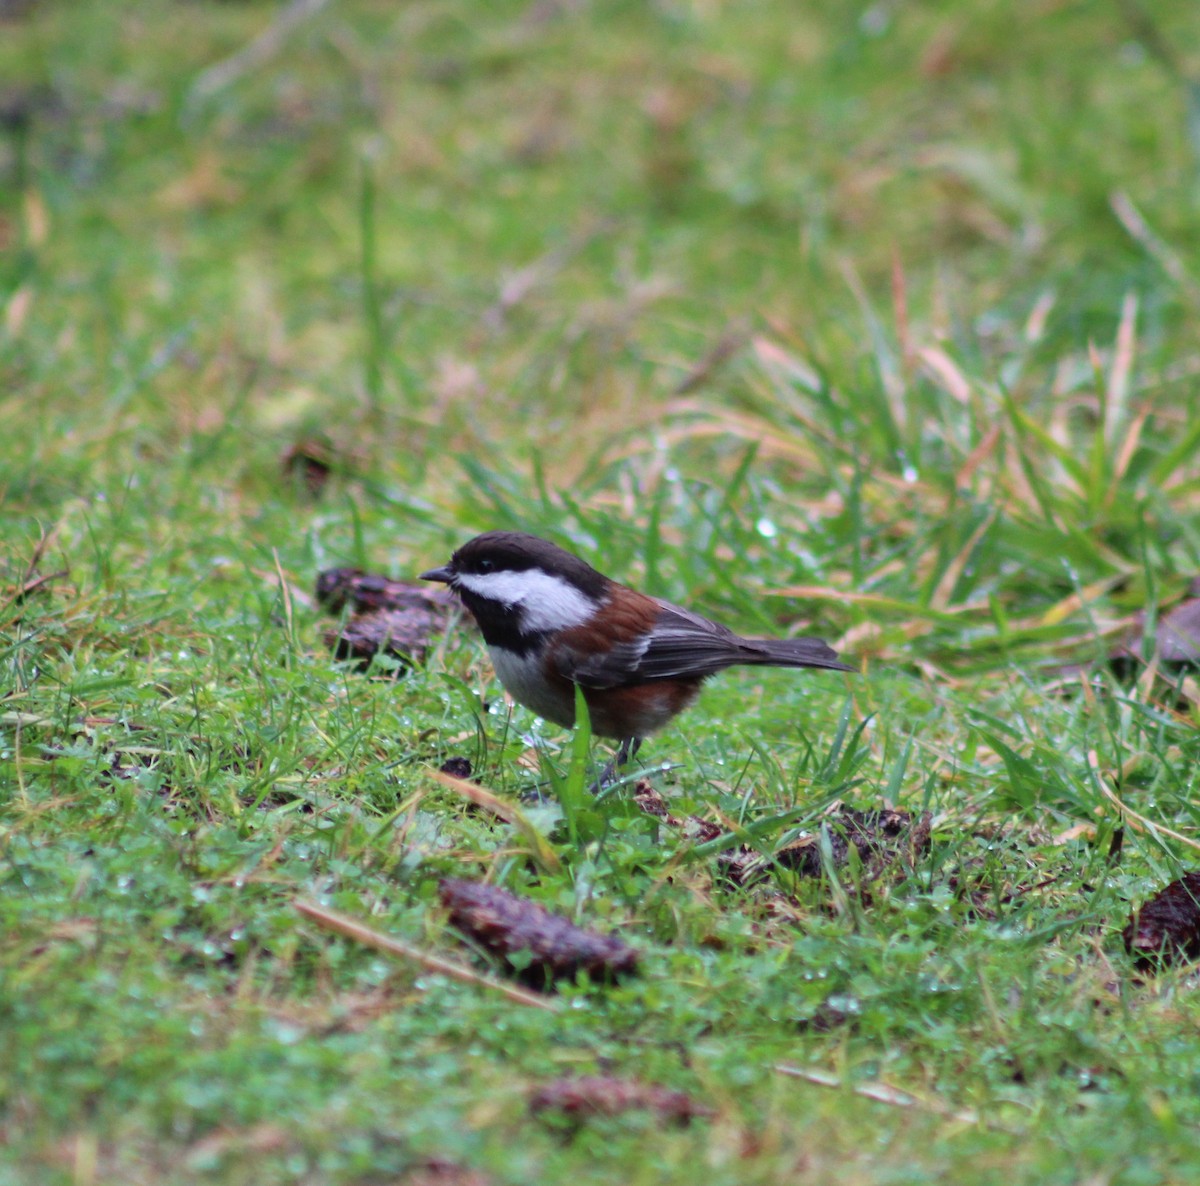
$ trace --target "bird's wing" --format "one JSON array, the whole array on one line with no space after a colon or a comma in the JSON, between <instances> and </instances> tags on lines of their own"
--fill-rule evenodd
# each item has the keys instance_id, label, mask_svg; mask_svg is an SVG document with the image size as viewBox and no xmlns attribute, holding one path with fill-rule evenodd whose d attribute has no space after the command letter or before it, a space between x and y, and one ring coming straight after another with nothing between
<instances>
[{"instance_id":1,"label":"bird's wing","mask_svg":"<svg viewBox=\"0 0 1200 1186\"><path fill-rule=\"evenodd\" d=\"M567 651L559 665L562 674L585 687L601 689L637 684L656 679L699 678L713 674L737 662L753 661L754 645L739 638L726 628L684 608L660 601L660 612L650 631L627 642L618 644L602 655L584 655L577 651Z\"/></svg>"}]
</instances>

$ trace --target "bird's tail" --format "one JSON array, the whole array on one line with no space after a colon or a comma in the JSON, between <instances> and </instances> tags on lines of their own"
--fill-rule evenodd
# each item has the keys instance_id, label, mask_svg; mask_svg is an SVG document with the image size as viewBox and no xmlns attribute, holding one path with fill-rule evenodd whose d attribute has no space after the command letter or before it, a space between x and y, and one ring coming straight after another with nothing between
<instances>
[{"instance_id":1,"label":"bird's tail","mask_svg":"<svg viewBox=\"0 0 1200 1186\"><path fill-rule=\"evenodd\" d=\"M807 637L790 639L743 639L745 657L739 662L752 665L764 665L786 667L806 667L855 672L858 668L840 661L835 651L820 639Z\"/></svg>"}]
</instances>

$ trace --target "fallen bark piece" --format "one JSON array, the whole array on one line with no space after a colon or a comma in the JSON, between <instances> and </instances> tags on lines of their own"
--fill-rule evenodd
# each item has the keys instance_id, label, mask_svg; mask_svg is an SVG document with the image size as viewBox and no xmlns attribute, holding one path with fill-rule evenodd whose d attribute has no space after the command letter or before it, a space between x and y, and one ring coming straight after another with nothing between
<instances>
[{"instance_id":1,"label":"fallen bark piece","mask_svg":"<svg viewBox=\"0 0 1200 1186\"><path fill-rule=\"evenodd\" d=\"M1179 603L1161 615L1157 623L1155 655L1164 667L1175 668L1200 665L1200 598L1193 597ZM1110 661L1119 674L1140 671L1145 643L1145 612L1138 614L1135 624L1110 654Z\"/></svg>"},{"instance_id":2,"label":"fallen bark piece","mask_svg":"<svg viewBox=\"0 0 1200 1186\"><path fill-rule=\"evenodd\" d=\"M695 1118L707 1118L715 1115L715 1110L694 1100L686 1093L651 1083L609 1076L588 1076L557 1079L537 1089L530 1097L529 1108L534 1115L553 1111L577 1122L595 1116L615 1116L628 1111L639 1110L653 1113L661 1123L686 1126Z\"/></svg>"},{"instance_id":3,"label":"fallen bark piece","mask_svg":"<svg viewBox=\"0 0 1200 1186\"><path fill-rule=\"evenodd\" d=\"M843 807L822 822L822 829L828 832L833 868L846 864L852 844L857 851L867 880L874 880L899 860L912 866L917 857L930 849L931 817L927 812L917 817L906 811L891 809L859 811ZM735 845L717 854L716 863L722 877L735 885L746 886L764 877L775 863L807 877L819 877L823 871L820 831L800 837L767 856L751 845ZM721 824L694 816L678 817L672 814L663 796L643 780L636 785L633 800L642 811L679 830L682 837L696 845L711 842L725 833Z\"/></svg>"},{"instance_id":4,"label":"fallen bark piece","mask_svg":"<svg viewBox=\"0 0 1200 1186\"><path fill-rule=\"evenodd\" d=\"M489 1186L493 1180L479 1171L442 1157L430 1157L408 1169L400 1179L401 1186Z\"/></svg>"},{"instance_id":5,"label":"fallen bark piece","mask_svg":"<svg viewBox=\"0 0 1200 1186\"><path fill-rule=\"evenodd\" d=\"M441 633L445 625L445 617L422 608L403 610L379 610L354 616L347 621L341 630L329 630L324 633L324 641L338 660L353 660L360 670L366 670L376 655L383 654L406 665L423 660L431 638Z\"/></svg>"},{"instance_id":6,"label":"fallen bark piece","mask_svg":"<svg viewBox=\"0 0 1200 1186\"><path fill-rule=\"evenodd\" d=\"M1123 938L1127 949L1141 967L1162 963L1186 962L1200 958L1200 871L1189 873L1167 885L1133 914L1123 932Z\"/></svg>"},{"instance_id":7,"label":"fallen bark piece","mask_svg":"<svg viewBox=\"0 0 1200 1186\"><path fill-rule=\"evenodd\" d=\"M447 759L439 768L440 772L458 780L466 780L471 778L473 772L470 760L460 756L455 756Z\"/></svg>"},{"instance_id":8,"label":"fallen bark piece","mask_svg":"<svg viewBox=\"0 0 1200 1186\"><path fill-rule=\"evenodd\" d=\"M930 845L931 818L928 812L916 817L909 812L890 809L859 811L844 807L825 819L817 832L802 836L778 849L769 858L748 845L728 850L717 857L723 875L737 885L748 885L766 875L773 864L791 870L803 877L819 878L825 871L821 840L822 831L827 834L832 867L838 869L847 864L852 845L863 867L863 881L875 881L895 864L911 866Z\"/></svg>"},{"instance_id":9,"label":"fallen bark piece","mask_svg":"<svg viewBox=\"0 0 1200 1186\"><path fill-rule=\"evenodd\" d=\"M319 572L316 584L316 600L330 613L339 614L349 603L356 612L362 613L376 610L439 609L449 612L456 604L454 596L444 589L427 585L393 580L383 575L368 573L358 568L335 568Z\"/></svg>"},{"instance_id":10,"label":"fallen bark piece","mask_svg":"<svg viewBox=\"0 0 1200 1186\"><path fill-rule=\"evenodd\" d=\"M1158 651L1161 659L1165 664L1182 665L1200 665L1200 598L1186 601L1175 607L1162 619L1158 631Z\"/></svg>"},{"instance_id":11,"label":"fallen bark piece","mask_svg":"<svg viewBox=\"0 0 1200 1186\"><path fill-rule=\"evenodd\" d=\"M633 793L633 801L644 813L657 817L667 824L678 827L683 823L680 819L672 815L664 797L648 780L642 779L636 783Z\"/></svg>"},{"instance_id":12,"label":"fallen bark piece","mask_svg":"<svg viewBox=\"0 0 1200 1186\"><path fill-rule=\"evenodd\" d=\"M444 632L455 606L454 598L447 591L400 581L354 568L338 568L323 571L317 576L316 600L331 613L341 613L349 604L355 612L340 630L326 630L324 640L338 659L353 660L361 670L367 669L376 655L382 654L405 664L423 659L430 640Z\"/></svg>"},{"instance_id":13,"label":"fallen bark piece","mask_svg":"<svg viewBox=\"0 0 1200 1186\"><path fill-rule=\"evenodd\" d=\"M451 924L489 951L504 958L526 985L547 991L561 981L573 981L580 972L586 972L593 981L610 981L637 970L639 953L615 935L604 935L583 929L532 902L485 883L447 877L438 886L442 903L449 908Z\"/></svg>"},{"instance_id":14,"label":"fallen bark piece","mask_svg":"<svg viewBox=\"0 0 1200 1186\"><path fill-rule=\"evenodd\" d=\"M799 1028L812 1033L830 1033L842 1029L857 1030L861 1008L857 1000L846 996L842 996L836 999L832 997L819 1004L811 1015L798 1021Z\"/></svg>"},{"instance_id":15,"label":"fallen bark piece","mask_svg":"<svg viewBox=\"0 0 1200 1186\"><path fill-rule=\"evenodd\" d=\"M832 864L836 869L848 861L851 844L855 848L868 878L874 878L897 860L912 861L930 847L931 818L927 812L916 818L909 812L891 809L860 811L843 808L823 822L822 828L828 835ZM781 865L809 877L817 877L823 873L820 832L797 840L774 853L774 859Z\"/></svg>"},{"instance_id":16,"label":"fallen bark piece","mask_svg":"<svg viewBox=\"0 0 1200 1186\"><path fill-rule=\"evenodd\" d=\"M334 469L334 450L325 442L307 438L291 445L281 457L281 468L286 478L298 482L311 498L318 498L323 492Z\"/></svg>"}]
</instances>

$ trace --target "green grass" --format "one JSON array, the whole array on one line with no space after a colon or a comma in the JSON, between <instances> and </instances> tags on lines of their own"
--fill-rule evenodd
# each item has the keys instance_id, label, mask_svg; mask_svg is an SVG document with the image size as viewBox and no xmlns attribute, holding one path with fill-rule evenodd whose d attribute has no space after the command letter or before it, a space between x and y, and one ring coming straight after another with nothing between
<instances>
[{"instance_id":1,"label":"green grass","mask_svg":"<svg viewBox=\"0 0 1200 1186\"><path fill-rule=\"evenodd\" d=\"M1195 864L1200 817L1197 690L1177 677L1063 679L1062 664L1097 660L1138 610L1153 624L1200 570L1197 400L1200 188L1194 6L1167 0L1152 9L1166 59L1124 3L887 5L330 3L240 72L208 72L267 30L283 9L263 3L31 1L0 23L0 1183L382 1183L437 1155L506 1182L771 1182L1187 1183L1200 1171L1195 973L1136 974L1119 938L1132 905ZM506 526L548 534L616 575L752 632L813 630L864 660L864 676L728 672L640 758L675 810L723 823L724 837L694 846L617 795L580 799L588 769L569 736L504 703L476 638L459 630L403 680L367 677L331 662L310 590L319 569L349 563L411 577L479 529ZM432 951L470 960L436 902L444 875L483 876L641 947L645 974L617 988L574 987L553 1015L388 960L299 917L293 901L313 898ZM747 837L769 856L839 802L933 813L932 847L912 871L857 888L858 869L806 883L781 869L749 889L721 881L716 852ZM565 1131L527 1114L525 1090L563 1073L632 1074L692 1092L718 1115L676 1131L634 1114ZM451 755L507 799L539 782L557 786L567 809L528 808L540 841L471 809L430 776ZM315 439L335 458L331 482L315 500L280 464L287 448ZM913 1108L868 1101L854 1089L883 1082L918 1099ZM782 1075L780 1063L834 1076L836 1090Z\"/></svg>"}]
</instances>

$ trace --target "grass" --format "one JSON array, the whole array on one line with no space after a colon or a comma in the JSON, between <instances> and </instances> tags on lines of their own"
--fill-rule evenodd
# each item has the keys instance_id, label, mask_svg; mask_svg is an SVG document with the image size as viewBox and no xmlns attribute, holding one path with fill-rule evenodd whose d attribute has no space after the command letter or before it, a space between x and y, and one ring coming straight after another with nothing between
<instances>
[{"instance_id":1,"label":"grass","mask_svg":"<svg viewBox=\"0 0 1200 1186\"><path fill-rule=\"evenodd\" d=\"M1190 1183L1198 1172L1194 972L1138 975L1119 938L1132 905L1196 863L1200 763L1195 684L1148 666L1121 679L1103 661L1112 637L1145 609L1148 635L1199 570L1197 145L1192 6L1163 0L1148 31L1130 4L1034 5L1016 31L1010 5L774 4L315 5L293 25L266 3L30 3L0 12L0 655L0 1183L378 1183L439 1155L500 1181L773 1182ZM348 564L412 576L475 531L501 525L552 535L615 574L752 632L813 630L864 660L863 677L728 672L640 758L675 810L721 823L721 837L693 845L616 793L592 804L578 794L598 753L504 702L476 639L457 630L403 680L364 676L331 661L310 591L319 569ZM470 961L435 900L444 875L482 876L640 946L645 975L616 988L570 987L563 1011L532 1010L328 934L293 909L313 899L427 950ZM769 857L837 802L932 812L932 846L911 871L863 888L854 866L808 882L781 868L749 889L720 880L716 854L748 838ZM678 1131L636 1114L564 1129L527 1114L525 1091L561 1073L624 1073L689 1091L718 1114ZM457 755L506 803L537 781L557 786L567 811L529 805L521 828L468 806L431 772ZM333 457L332 479L315 499L280 458L309 441Z\"/></svg>"}]
</instances>

